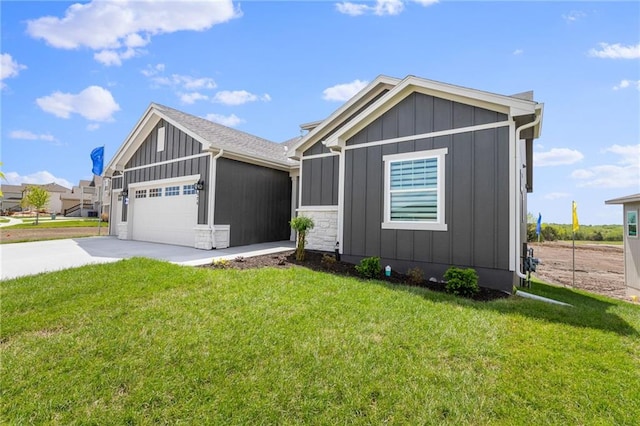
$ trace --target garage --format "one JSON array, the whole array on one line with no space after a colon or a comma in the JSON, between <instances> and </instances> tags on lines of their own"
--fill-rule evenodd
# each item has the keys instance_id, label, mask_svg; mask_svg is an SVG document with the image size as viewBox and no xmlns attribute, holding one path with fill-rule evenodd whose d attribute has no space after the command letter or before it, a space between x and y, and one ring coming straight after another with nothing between
<instances>
[{"instance_id":1,"label":"garage","mask_svg":"<svg viewBox=\"0 0 640 426\"><path fill-rule=\"evenodd\" d=\"M132 216L132 222L131 227L133 240L155 242L194 247L198 209L197 192L194 187L193 180L186 181L156 182L146 182L143 186L131 185L129 192L129 206Z\"/></svg>"}]
</instances>

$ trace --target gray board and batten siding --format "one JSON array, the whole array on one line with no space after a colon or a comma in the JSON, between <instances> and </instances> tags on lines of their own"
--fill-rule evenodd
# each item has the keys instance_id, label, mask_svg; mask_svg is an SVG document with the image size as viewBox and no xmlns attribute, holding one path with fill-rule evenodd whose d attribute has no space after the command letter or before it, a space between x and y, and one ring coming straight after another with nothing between
<instances>
[{"instance_id":1,"label":"gray board and batten siding","mask_svg":"<svg viewBox=\"0 0 640 426\"><path fill-rule=\"evenodd\" d=\"M237 246L253 244L264 242L289 240L291 231L289 224L291 217L291 196L292 188L291 179L288 172L278 170L233 160L222 157L217 160L216 169L215 208L214 223L230 225L230 246Z\"/></svg>"},{"instance_id":2,"label":"gray board and batten siding","mask_svg":"<svg viewBox=\"0 0 640 426\"><path fill-rule=\"evenodd\" d=\"M352 149L345 150L345 181L343 243L344 259L356 263L364 257L377 256L404 274L408 267L417 266L424 270L426 277L441 278L445 270L452 265L475 268L480 276L480 284L486 287L510 289L514 273L509 271L509 127L505 126L470 132L356 148L358 144L400 137L503 121L507 120L507 115L414 92L346 142ZM445 157L445 221L448 231L382 229L384 202L384 155L433 149L447 148L449 153Z\"/></svg>"},{"instance_id":3,"label":"gray board and batten siding","mask_svg":"<svg viewBox=\"0 0 640 426\"><path fill-rule=\"evenodd\" d=\"M308 159L302 159L302 201L301 206L336 206L338 203L338 180L339 158L338 154L325 157Z\"/></svg>"},{"instance_id":4,"label":"gray board and batten siding","mask_svg":"<svg viewBox=\"0 0 640 426\"><path fill-rule=\"evenodd\" d=\"M196 155L203 154L201 143L164 120L160 120L131 158L126 164L121 188L128 189L129 184L200 174L201 180L208 182L210 156L208 155L180 160L180 158ZM208 191L199 191L198 208L198 224L207 224L208 204ZM157 136L159 127L165 127L165 145L162 151L157 151ZM123 205L122 212L122 220L127 221L127 205ZM153 164L169 160L179 160L157 165ZM126 170L133 168L136 170Z\"/></svg>"}]
</instances>

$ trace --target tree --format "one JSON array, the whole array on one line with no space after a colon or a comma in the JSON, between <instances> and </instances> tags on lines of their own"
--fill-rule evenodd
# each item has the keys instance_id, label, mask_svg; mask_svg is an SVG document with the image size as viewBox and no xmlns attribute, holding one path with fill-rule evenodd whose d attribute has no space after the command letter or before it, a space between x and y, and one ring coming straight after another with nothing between
<instances>
[{"instance_id":1,"label":"tree","mask_svg":"<svg viewBox=\"0 0 640 426\"><path fill-rule=\"evenodd\" d=\"M36 186L31 186L27 188L27 189L25 194L23 198L27 206L33 206L36 210L36 219L35 224L38 225L39 219L39 214L40 210L44 208L48 204L50 197L49 192L40 187Z\"/></svg>"},{"instance_id":2,"label":"tree","mask_svg":"<svg viewBox=\"0 0 640 426\"><path fill-rule=\"evenodd\" d=\"M306 242L306 235L308 231L314 227L314 223L312 219L308 217L304 216L298 216L290 221L290 227L296 231L298 236L297 240L296 255L296 260L300 261L304 261L305 256L305 252L304 250Z\"/></svg>"},{"instance_id":3,"label":"tree","mask_svg":"<svg viewBox=\"0 0 640 426\"><path fill-rule=\"evenodd\" d=\"M0 179L5 180L6 180L5 174L1 171L0 172ZM0 197L3 197L3 194L1 190L0 191ZM0 162L0 166L4 165L2 164L4 163Z\"/></svg>"}]
</instances>

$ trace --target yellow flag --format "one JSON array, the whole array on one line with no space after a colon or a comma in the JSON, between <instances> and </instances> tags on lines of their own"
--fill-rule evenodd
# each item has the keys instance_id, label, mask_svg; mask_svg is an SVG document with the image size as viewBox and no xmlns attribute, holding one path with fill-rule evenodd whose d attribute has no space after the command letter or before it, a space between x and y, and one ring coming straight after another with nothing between
<instances>
[{"instance_id":1,"label":"yellow flag","mask_svg":"<svg viewBox=\"0 0 640 426\"><path fill-rule=\"evenodd\" d=\"M573 201L572 204L572 216L573 232L575 232L579 229L579 225L577 213L577 205L575 201Z\"/></svg>"}]
</instances>

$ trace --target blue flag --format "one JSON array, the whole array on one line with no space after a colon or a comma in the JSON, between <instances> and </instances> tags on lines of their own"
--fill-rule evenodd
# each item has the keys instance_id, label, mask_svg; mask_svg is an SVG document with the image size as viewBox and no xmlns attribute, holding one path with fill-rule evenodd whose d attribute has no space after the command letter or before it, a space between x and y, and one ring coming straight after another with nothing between
<instances>
[{"instance_id":1,"label":"blue flag","mask_svg":"<svg viewBox=\"0 0 640 426\"><path fill-rule=\"evenodd\" d=\"M93 163L92 171L94 175L101 175L103 171L104 153L104 146L93 149L90 155Z\"/></svg>"},{"instance_id":2,"label":"blue flag","mask_svg":"<svg viewBox=\"0 0 640 426\"><path fill-rule=\"evenodd\" d=\"M540 212L539 215L537 222L536 229L536 234L539 235L540 235L541 231L541 222L542 218Z\"/></svg>"}]
</instances>

